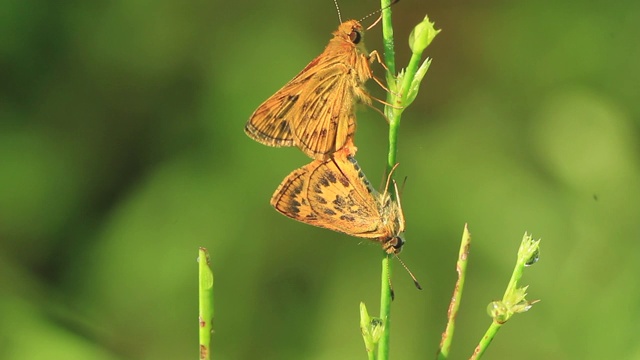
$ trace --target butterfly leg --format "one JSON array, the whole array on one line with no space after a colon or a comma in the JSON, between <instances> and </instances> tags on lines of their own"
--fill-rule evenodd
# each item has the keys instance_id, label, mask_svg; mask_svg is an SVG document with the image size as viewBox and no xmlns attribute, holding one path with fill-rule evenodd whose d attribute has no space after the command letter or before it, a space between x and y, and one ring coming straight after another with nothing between
<instances>
[{"instance_id":1,"label":"butterfly leg","mask_svg":"<svg viewBox=\"0 0 640 360\"><path fill-rule=\"evenodd\" d=\"M378 62L389 74L389 70L388 68L381 59L379 53L375 50L369 54L369 63ZM384 90L389 93L393 93L396 97L400 97L401 95L391 90L378 78L375 75L371 74L371 78ZM375 100L379 102L384 105L389 106L395 109L402 109L402 108L386 102L380 99L373 97L371 97ZM392 77L397 80L396 76Z\"/></svg>"}]
</instances>

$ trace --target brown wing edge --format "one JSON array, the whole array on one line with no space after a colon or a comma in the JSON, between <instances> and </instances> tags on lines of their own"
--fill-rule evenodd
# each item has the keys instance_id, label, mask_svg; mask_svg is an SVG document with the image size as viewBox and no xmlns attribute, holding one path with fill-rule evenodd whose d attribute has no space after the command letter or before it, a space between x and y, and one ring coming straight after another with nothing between
<instances>
[{"instance_id":1,"label":"brown wing edge","mask_svg":"<svg viewBox=\"0 0 640 360\"><path fill-rule=\"evenodd\" d=\"M245 133L254 140L268 146L279 147L287 147L296 145L287 116L288 113L298 100L299 96L301 92L301 88L310 76L307 75L312 68L320 61L321 57L320 55L313 60L291 80L259 106L250 117L245 126ZM257 119L263 119L261 127L257 125ZM275 106L267 106L275 103Z\"/></svg>"},{"instance_id":2,"label":"brown wing edge","mask_svg":"<svg viewBox=\"0 0 640 360\"><path fill-rule=\"evenodd\" d=\"M300 214L302 209L309 208L306 212L308 218L311 213L306 196L305 192L308 185L308 175L309 177L308 165L295 170L288 175L280 184L272 196L270 203L277 211L286 216L293 219L304 222L304 218Z\"/></svg>"},{"instance_id":3,"label":"brown wing edge","mask_svg":"<svg viewBox=\"0 0 640 360\"><path fill-rule=\"evenodd\" d=\"M277 99L281 92L278 92L259 106L246 123L244 130L247 135L254 140L265 145L279 147L294 146L294 140L289 123L286 119L286 115L297 99L288 97L281 99ZM275 101L277 105L271 109L266 105ZM259 124L257 120L261 120Z\"/></svg>"}]
</instances>

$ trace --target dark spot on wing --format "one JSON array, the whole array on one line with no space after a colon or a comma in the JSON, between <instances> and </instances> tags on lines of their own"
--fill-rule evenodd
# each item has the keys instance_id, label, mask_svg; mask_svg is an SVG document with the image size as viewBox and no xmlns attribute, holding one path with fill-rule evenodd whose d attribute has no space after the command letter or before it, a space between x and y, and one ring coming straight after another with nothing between
<instances>
[{"instance_id":1,"label":"dark spot on wing","mask_svg":"<svg viewBox=\"0 0 640 360\"><path fill-rule=\"evenodd\" d=\"M283 121L279 124L280 132L285 133L286 133L290 132L288 122L284 121Z\"/></svg>"},{"instance_id":2,"label":"dark spot on wing","mask_svg":"<svg viewBox=\"0 0 640 360\"><path fill-rule=\"evenodd\" d=\"M323 212L327 215L334 216L337 214L332 210L327 208L325 208Z\"/></svg>"},{"instance_id":3,"label":"dark spot on wing","mask_svg":"<svg viewBox=\"0 0 640 360\"><path fill-rule=\"evenodd\" d=\"M299 96L300 95L297 94L293 95L289 95L288 97L288 101L289 101L293 103L294 103L298 100Z\"/></svg>"},{"instance_id":4,"label":"dark spot on wing","mask_svg":"<svg viewBox=\"0 0 640 360\"><path fill-rule=\"evenodd\" d=\"M332 183L336 183L337 182L335 173L331 171L327 171L325 175L325 178Z\"/></svg>"},{"instance_id":5,"label":"dark spot on wing","mask_svg":"<svg viewBox=\"0 0 640 360\"><path fill-rule=\"evenodd\" d=\"M339 179L341 183L345 188L349 188L350 187L350 183L348 179L346 177L342 177L342 175Z\"/></svg>"},{"instance_id":6,"label":"dark spot on wing","mask_svg":"<svg viewBox=\"0 0 640 360\"><path fill-rule=\"evenodd\" d=\"M327 200L323 197L318 195L317 194L314 198L317 202L324 205L325 204L327 204Z\"/></svg>"},{"instance_id":7,"label":"dark spot on wing","mask_svg":"<svg viewBox=\"0 0 640 360\"><path fill-rule=\"evenodd\" d=\"M355 220L355 218L351 215L341 215L340 218L341 220L350 222L354 222Z\"/></svg>"},{"instance_id":8,"label":"dark spot on wing","mask_svg":"<svg viewBox=\"0 0 640 360\"><path fill-rule=\"evenodd\" d=\"M318 182L324 187L328 187L330 185L328 179L325 177L321 177Z\"/></svg>"},{"instance_id":9,"label":"dark spot on wing","mask_svg":"<svg viewBox=\"0 0 640 360\"><path fill-rule=\"evenodd\" d=\"M335 199L331 202L335 205L336 210L345 212L344 211L344 208L345 210L347 206L347 202L344 197L337 195Z\"/></svg>"},{"instance_id":10,"label":"dark spot on wing","mask_svg":"<svg viewBox=\"0 0 640 360\"><path fill-rule=\"evenodd\" d=\"M298 207L292 204L291 204L287 206L287 212L291 214L295 214L297 215L300 211Z\"/></svg>"}]
</instances>

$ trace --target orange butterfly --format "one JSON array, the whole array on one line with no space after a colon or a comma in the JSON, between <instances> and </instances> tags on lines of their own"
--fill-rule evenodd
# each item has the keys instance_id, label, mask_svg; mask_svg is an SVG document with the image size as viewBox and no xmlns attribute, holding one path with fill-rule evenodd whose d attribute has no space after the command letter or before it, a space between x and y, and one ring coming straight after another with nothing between
<instances>
[{"instance_id":1,"label":"orange butterfly","mask_svg":"<svg viewBox=\"0 0 640 360\"><path fill-rule=\"evenodd\" d=\"M277 211L293 219L312 225L380 242L384 251L390 254L399 254L404 243L402 236L405 229L405 221L399 198L394 202L386 190L382 195L373 189L353 156L347 149L343 149L327 160L316 160L289 174L272 196L271 203Z\"/></svg>"},{"instance_id":2,"label":"orange butterfly","mask_svg":"<svg viewBox=\"0 0 640 360\"><path fill-rule=\"evenodd\" d=\"M357 20L349 20L340 24L324 51L281 89L259 106L250 118L245 127L245 131L249 137L263 144L276 147L296 146L313 159L326 160L333 153L345 147L348 140L352 138L356 128L354 108L356 100L371 105L371 98L364 88L364 83L373 76L369 64L374 60L380 61L376 50L368 55L363 42L363 26Z\"/></svg>"}]
</instances>

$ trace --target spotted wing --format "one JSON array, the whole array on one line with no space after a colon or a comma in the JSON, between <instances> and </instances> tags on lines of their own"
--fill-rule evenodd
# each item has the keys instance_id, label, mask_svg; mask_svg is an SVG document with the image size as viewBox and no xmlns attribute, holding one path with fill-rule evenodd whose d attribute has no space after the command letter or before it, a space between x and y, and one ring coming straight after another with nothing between
<instances>
[{"instance_id":1,"label":"spotted wing","mask_svg":"<svg viewBox=\"0 0 640 360\"><path fill-rule=\"evenodd\" d=\"M322 221L323 225L319 225L333 230L346 233L353 236L367 238L377 238L385 236L385 232L378 203L379 195L371 186L354 158L344 151L340 151L331 159L324 162L310 173L307 195L309 204L312 210Z\"/></svg>"},{"instance_id":2,"label":"spotted wing","mask_svg":"<svg viewBox=\"0 0 640 360\"><path fill-rule=\"evenodd\" d=\"M289 174L282 182L274 193L271 199L271 205L279 212L286 216L296 220L314 225L313 222L317 221L317 217L313 214L306 195L308 186L309 172L310 167L320 162L315 160L314 162L296 170Z\"/></svg>"},{"instance_id":3,"label":"spotted wing","mask_svg":"<svg viewBox=\"0 0 640 360\"><path fill-rule=\"evenodd\" d=\"M370 238L376 238L385 235L379 230L380 216L376 201L377 193L369 185L354 159L345 151L336 153L337 157L325 161L315 160L301 168L294 171L283 181L273 195L271 201L272 206L281 213L291 218L314 226L321 227L359 237Z\"/></svg>"}]
</instances>

